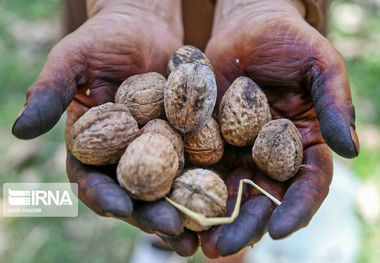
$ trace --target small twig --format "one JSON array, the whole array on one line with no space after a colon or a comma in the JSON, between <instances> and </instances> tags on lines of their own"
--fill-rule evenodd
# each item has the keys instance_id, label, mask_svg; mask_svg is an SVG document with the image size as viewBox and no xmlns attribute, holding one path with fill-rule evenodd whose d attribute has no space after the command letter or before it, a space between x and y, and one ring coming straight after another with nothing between
<instances>
[{"instance_id":1,"label":"small twig","mask_svg":"<svg viewBox=\"0 0 380 263\"><path fill-rule=\"evenodd\" d=\"M202 214L195 212L180 204L172 200L168 197L164 197L166 201L185 214L195 220L200 224L204 226L218 225L232 223L237 217L239 213L240 209L241 200L243 187L243 183L250 184L262 193L276 204L280 206L281 202L273 196L252 181L248 179L242 179L239 183L238 191L234 209L230 217L211 217L207 218Z\"/></svg>"}]
</instances>

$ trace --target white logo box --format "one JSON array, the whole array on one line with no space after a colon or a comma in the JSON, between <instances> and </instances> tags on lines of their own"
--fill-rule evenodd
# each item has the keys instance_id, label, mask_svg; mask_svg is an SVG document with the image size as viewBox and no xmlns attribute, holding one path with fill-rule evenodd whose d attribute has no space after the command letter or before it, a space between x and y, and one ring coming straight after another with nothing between
<instances>
[{"instance_id":1,"label":"white logo box","mask_svg":"<svg viewBox=\"0 0 380 263\"><path fill-rule=\"evenodd\" d=\"M77 197L78 191L78 185L75 183L5 183L3 186L3 216L8 217L74 217L78 216L78 201Z\"/></svg>"}]
</instances>

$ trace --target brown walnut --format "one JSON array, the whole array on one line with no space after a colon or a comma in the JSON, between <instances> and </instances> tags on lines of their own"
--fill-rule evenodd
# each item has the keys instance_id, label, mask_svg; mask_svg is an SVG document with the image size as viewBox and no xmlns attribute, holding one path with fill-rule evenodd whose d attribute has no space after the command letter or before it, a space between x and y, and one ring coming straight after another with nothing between
<instances>
[{"instance_id":1,"label":"brown walnut","mask_svg":"<svg viewBox=\"0 0 380 263\"><path fill-rule=\"evenodd\" d=\"M209 66L213 71L213 68L210 62L203 52L197 48L191 45L186 45L177 49L172 55L169 59L167 70L168 75L176 68L180 65L182 64L191 63L196 63L203 64Z\"/></svg>"},{"instance_id":2,"label":"brown walnut","mask_svg":"<svg viewBox=\"0 0 380 263\"><path fill-rule=\"evenodd\" d=\"M264 124L271 120L270 108L266 96L259 86L250 79L242 76L236 79L231 85L225 93L222 98L219 109L219 122L221 127L221 131L224 138L230 145L241 146L252 145L260 130Z\"/></svg>"},{"instance_id":3,"label":"brown walnut","mask_svg":"<svg viewBox=\"0 0 380 263\"><path fill-rule=\"evenodd\" d=\"M117 163L128 144L138 136L139 130L137 123L130 113L126 106L121 104L115 104L110 102L90 109L77 120L71 128L67 139L68 149L77 159L83 163L93 165L103 165Z\"/></svg>"},{"instance_id":4,"label":"brown walnut","mask_svg":"<svg viewBox=\"0 0 380 263\"><path fill-rule=\"evenodd\" d=\"M193 164L200 165L210 165L218 162L222 158L224 150L224 142L222 137L220 133L220 128L218 123L212 118L210 118L206 125L198 131L191 133L187 133L184 138L185 150L189 159Z\"/></svg>"},{"instance_id":5,"label":"brown walnut","mask_svg":"<svg viewBox=\"0 0 380 263\"><path fill-rule=\"evenodd\" d=\"M169 192L178 168L178 157L171 142L165 136L155 133L147 133L140 136L131 143L127 148L125 152L122 156L117 167L117 177L120 184L122 186L128 191L132 198L140 200L149 201L157 200L163 197Z\"/></svg>"},{"instance_id":6,"label":"brown walnut","mask_svg":"<svg viewBox=\"0 0 380 263\"><path fill-rule=\"evenodd\" d=\"M179 177L174 180L172 190L169 197L176 202L195 212L200 213L207 217L217 217L224 216L226 211L227 191L226 185L220 177L214 172L209 170L197 168L188 170ZM193 231L202 231L206 230L211 226L203 226L184 214L184 226Z\"/></svg>"},{"instance_id":7,"label":"brown walnut","mask_svg":"<svg viewBox=\"0 0 380 263\"><path fill-rule=\"evenodd\" d=\"M122 83L115 95L115 102L118 103L125 104L129 109L131 113L139 125L143 125L153 119L165 117L164 104L164 87L166 80L163 76L155 72L147 73L136 75L130 77Z\"/></svg>"},{"instance_id":8,"label":"brown walnut","mask_svg":"<svg viewBox=\"0 0 380 263\"><path fill-rule=\"evenodd\" d=\"M211 116L216 101L217 89L215 80L215 76L211 69L204 65L196 63L187 63L179 66L170 74L165 86L164 100L166 116L170 124L175 128L183 133L192 132L199 130L205 125Z\"/></svg>"},{"instance_id":9,"label":"brown walnut","mask_svg":"<svg viewBox=\"0 0 380 263\"><path fill-rule=\"evenodd\" d=\"M178 156L179 164L178 170L182 170L184 167L184 144L180 134L172 127L170 125L167 121L159 119L149 121L147 124L146 123L140 131L140 134L151 133L157 133L162 135L169 139L173 146Z\"/></svg>"},{"instance_id":10,"label":"brown walnut","mask_svg":"<svg viewBox=\"0 0 380 263\"><path fill-rule=\"evenodd\" d=\"M295 175L301 166L303 158L303 152L302 137L295 125L289 119L276 119L278 120L273 120L264 125L256 140L252 150L252 155L253 159L259 168L272 178L280 182L287 180Z\"/></svg>"}]
</instances>

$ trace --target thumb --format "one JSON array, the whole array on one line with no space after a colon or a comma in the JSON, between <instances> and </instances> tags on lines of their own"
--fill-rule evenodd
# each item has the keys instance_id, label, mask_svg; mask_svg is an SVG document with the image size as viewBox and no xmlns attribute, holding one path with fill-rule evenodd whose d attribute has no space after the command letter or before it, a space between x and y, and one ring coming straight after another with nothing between
<instances>
[{"instance_id":1,"label":"thumb","mask_svg":"<svg viewBox=\"0 0 380 263\"><path fill-rule=\"evenodd\" d=\"M322 59L313 59L312 65L309 70L309 74L311 83L311 92L316 111L320 124L320 128L322 136L331 149L341 156L348 158L352 158L357 156L359 152L359 142L355 130L355 111L352 103L349 82L344 61L341 55L331 46L323 52Z\"/></svg>"},{"instance_id":2,"label":"thumb","mask_svg":"<svg viewBox=\"0 0 380 263\"><path fill-rule=\"evenodd\" d=\"M80 50L73 45L69 35L53 48L48 56L44 66L36 82L28 90L26 94L26 102L23 109L19 114L12 128L12 133L17 137L21 139L31 139L47 132L57 123L63 113L71 102L76 91L76 81L83 71L81 65L81 56L74 54Z\"/></svg>"}]
</instances>

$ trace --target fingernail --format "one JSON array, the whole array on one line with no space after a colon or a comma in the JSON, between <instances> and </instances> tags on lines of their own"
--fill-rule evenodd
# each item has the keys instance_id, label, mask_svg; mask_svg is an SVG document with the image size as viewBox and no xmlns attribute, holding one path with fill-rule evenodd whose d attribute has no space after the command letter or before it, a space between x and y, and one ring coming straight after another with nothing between
<instances>
[{"instance_id":1,"label":"fingernail","mask_svg":"<svg viewBox=\"0 0 380 263\"><path fill-rule=\"evenodd\" d=\"M356 156L358 156L360 147L359 144L359 140L357 134L355 130L351 125L350 128L351 138L354 144L355 149L356 153Z\"/></svg>"}]
</instances>

